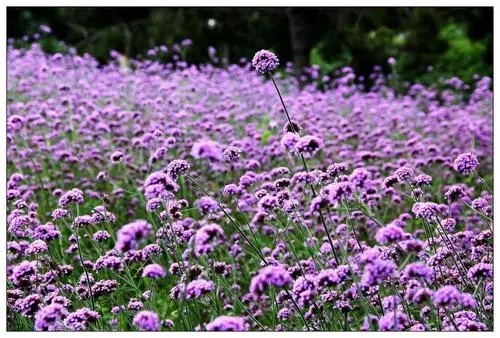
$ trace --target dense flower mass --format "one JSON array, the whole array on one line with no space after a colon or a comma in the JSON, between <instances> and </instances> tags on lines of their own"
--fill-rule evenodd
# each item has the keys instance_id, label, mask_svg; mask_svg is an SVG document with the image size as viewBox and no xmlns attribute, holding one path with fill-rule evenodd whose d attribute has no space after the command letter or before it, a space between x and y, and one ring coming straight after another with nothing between
<instances>
[{"instance_id":1,"label":"dense flower mass","mask_svg":"<svg viewBox=\"0 0 500 338\"><path fill-rule=\"evenodd\" d=\"M293 76L293 65L286 63L280 70L277 56L265 50L256 53L251 63L245 59L234 65L219 59L218 51L211 47L207 64L190 65L182 57L194 42L187 39L176 44L151 49L143 60L129 59L112 50L108 64L99 64L91 55L79 55L72 48L63 53L45 54L37 43L23 49L7 44L7 87L6 274L7 328L12 331L485 331L493 330L494 269L493 254L494 233L492 103L491 78L478 76L467 83L455 78L428 88L420 84L402 84L396 92L378 67L364 82L347 66L322 77L320 66L307 67L300 79Z\"/></svg>"}]
</instances>

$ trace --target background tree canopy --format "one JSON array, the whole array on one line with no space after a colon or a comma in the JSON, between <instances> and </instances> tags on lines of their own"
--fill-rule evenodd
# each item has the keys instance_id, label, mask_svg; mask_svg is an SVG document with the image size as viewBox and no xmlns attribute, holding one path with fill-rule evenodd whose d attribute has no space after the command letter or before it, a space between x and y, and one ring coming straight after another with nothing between
<instances>
[{"instance_id":1,"label":"background tree canopy","mask_svg":"<svg viewBox=\"0 0 500 338\"><path fill-rule=\"evenodd\" d=\"M66 48L59 41L77 48L78 52L88 52L102 62L106 61L112 49L130 57L146 56L148 50L156 46L173 44L187 38L193 40L193 44L186 52L185 58L192 63L205 62L208 58L208 47L215 47L219 56L229 62L237 62L241 56L250 58L258 49L272 49L284 61L293 61L297 69L312 64L317 64L324 75L344 66L352 66L360 76L369 74L375 65L380 65L388 72L387 58L394 57L397 61L395 69L404 80L431 83L442 77L458 76L469 82L475 73L492 76L493 48L493 8L360 8L240 8L211 8L108 8L104 7L92 8L19 8L9 7L7 15L7 29L8 37L26 41L43 24L52 28L52 34L41 38L41 45L48 51L55 52Z\"/></svg>"}]
</instances>

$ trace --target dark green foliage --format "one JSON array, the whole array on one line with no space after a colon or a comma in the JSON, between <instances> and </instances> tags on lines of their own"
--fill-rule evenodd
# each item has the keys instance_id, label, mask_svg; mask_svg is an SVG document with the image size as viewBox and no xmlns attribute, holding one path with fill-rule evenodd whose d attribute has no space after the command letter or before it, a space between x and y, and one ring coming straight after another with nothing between
<instances>
[{"instance_id":1,"label":"dark green foliage","mask_svg":"<svg viewBox=\"0 0 500 338\"><path fill-rule=\"evenodd\" d=\"M235 63L242 56L250 57L258 49L264 48L274 50L283 61L294 61L297 65L319 64L322 74L328 74L342 66L352 66L359 75L368 75L375 65L381 65L386 73L392 71L387 64L388 57L395 57L397 61L396 70L403 80L413 82L436 83L440 77L459 76L468 83L474 73L492 76L492 42L493 8L297 8L292 11L284 8L111 8L8 8L7 36L18 39L37 32L39 24L46 24L53 29L53 35L42 37L41 42L45 50L53 52L64 51L66 47L57 41L64 41L67 45L76 47L79 53L86 52L105 63L112 49L130 57L145 56L149 48L165 44L169 46L186 38L191 38L195 42L186 52L186 61L196 63L208 61L207 48L214 45L220 58L224 57ZM215 24L211 28L208 24L208 19L215 19ZM427 72L428 66L433 66L433 72Z\"/></svg>"}]
</instances>

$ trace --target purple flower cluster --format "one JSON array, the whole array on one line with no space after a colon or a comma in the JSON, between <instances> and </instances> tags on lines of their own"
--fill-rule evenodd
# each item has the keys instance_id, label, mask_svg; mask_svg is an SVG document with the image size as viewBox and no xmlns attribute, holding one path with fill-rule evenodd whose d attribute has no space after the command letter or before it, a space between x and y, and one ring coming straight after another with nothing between
<instances>
[{"instance_id":1,"label":"purple flower cluster","mask_svg":"<svg viewBox=\"0 0 500 338\"><path fill-rule=\"evenodd\" d=\"M249 289L251 293L255 295L259 295L263 294L266 288L270 286L283 287L290 283L292 280L290 275L286 268L281 265L273 266L275 265L270 265L263 268L259 271L257 275L252 278Z\"/></svg>"},{"instance_id":2,"label":"purple flower cluster","mask_svg":"<svg viewBox=\"0 0 500 338\"><path fill-rule=\"evenodd\" d=\"M139 330L144 331L159 331L161 327L161 323L159 317L156 312L148 311L140 311L135 315L133 319L133 323Z\"/></svg>"},{"instance_id":3,"label":"purple flower cluster","mask_svg":"<svg viewBox=\"0 0 500 338\"><path fill-rule=\"evenodd\" d=\"M7 327L13 331L173 330L242 331L252 330L303 331L370 331L481 331L493 329L494 209L492 158L492 79L479 77L467 85L457 77L443 81L442 86L405 85L397 94L379 66L365 82L346 66L324 76L320 66L306 67L298 78L292 75L293 64L285 63L278 73L279 59L269 51L256 52L253 60L230 64L211 47L208 63L194 66L182 59L192 42L187 39L174 45L153 47L143 60L133 60L113 50L107 65L69 48L66 53L45 54L38 43L22 49L9 41L7 49L7 239Z\"/></svg>"},{"instance_id":4,"label":"purple flower cluster","mask_svg":"<svg viewBox=\"0 0 500 338\"><path fill-rule=\"evenodd\" d=\"M209 323L206 326L207 331L248 331L248 326L244 318L240 317L226 316L219 316Z\"/></svg>"},{"instance_id":5,"label":"purple flower cluster","mask_svg":"<svg viewBox=\"0 0 500 338\"><path fill-rule=\"evenodd\" d=\"M252 66L260 73L266 73L273 72L277 68L279 64L279 60L275 54L266 50L262 50L257 52L254 56L252 60Z\"/></svg>"},{"instance_id":6,"label":"purple flower cluster","mask_svg":"<svg viewBox=\"0 0 500 338\"><path fill-rule=\"evenodd\" d=\"M478 159L474 153L464 153L460 155L454 160L453 164L453 168L458 172L463 175L468 175L478 167L479 165Z\"/></svg>"}]
</instances>

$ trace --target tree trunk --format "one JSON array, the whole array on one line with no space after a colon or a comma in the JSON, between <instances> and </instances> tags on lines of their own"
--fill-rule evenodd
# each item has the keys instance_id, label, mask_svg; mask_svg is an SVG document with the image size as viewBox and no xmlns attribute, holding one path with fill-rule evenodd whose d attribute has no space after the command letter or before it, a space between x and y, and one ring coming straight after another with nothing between
<instances>
[{"instance_id":1,"label":"tree trunk","mask_svg":"<svg viewBox=\"0 0 500 338\"><path fill-rule=\"evenodd\" d=\"M293 56L293 61L296 74L300 74L301 70L308 65L308 51L307 30L307 26L306 21L303 14L303 9L299 8L288 8L287 13L289 21L289 26L290 34Z\"/></svg>"}]
</instances>

